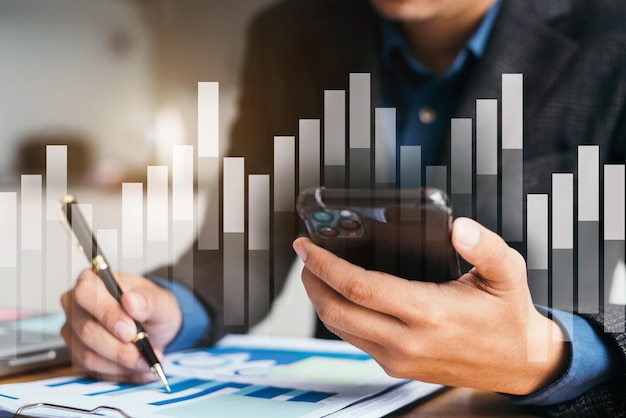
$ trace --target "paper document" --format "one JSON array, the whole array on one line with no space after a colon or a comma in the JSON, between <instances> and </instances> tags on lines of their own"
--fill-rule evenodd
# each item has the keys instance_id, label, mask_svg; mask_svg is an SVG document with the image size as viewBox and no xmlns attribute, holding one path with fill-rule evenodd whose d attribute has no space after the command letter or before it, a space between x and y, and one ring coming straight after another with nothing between
<instances>
[{"instance_id":1,"label":"paper document","mask_svg":"<svg viewBox=\"0 0 626 418\"><path fill-rule=\"evenodd\" d=\"M398 408L437 391L442 386L390 378L372 358L345 342L300 338L286 338L230 335L213 347L168 354L162 364L170 381L172 392L167 394L159 383L137 385L98 381L83 377L65 377L34 382L4 385L0 386L0 404L4 410L15 412L20 406L44 402L91 410L99 406L115 407L131 417L152 418L178 417L193 418L220 417L289 418L371 416L382 416ZM33 416L76 417L88 415L59 410L50 411L41 408L23 412ZM100 410L98 416L123 417L119 413Z\"/></svg>"}]
</instances>

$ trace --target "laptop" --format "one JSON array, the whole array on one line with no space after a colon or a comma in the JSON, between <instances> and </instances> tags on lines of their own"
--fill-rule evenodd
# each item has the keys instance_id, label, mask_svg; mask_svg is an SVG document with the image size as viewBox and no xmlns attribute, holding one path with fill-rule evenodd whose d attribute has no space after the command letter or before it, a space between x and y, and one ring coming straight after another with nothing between
<instances>
[{"instance_id":1,"label":"laptop","mask_svg":"<svg viewBox=\"0 0 626 418\"><path fill-rule=\"evenodd\" d=\"M60 335L60 330L65 320L65 313L51 313L0 321L0 376L5 376L42 369L63 364L69 364L70 356L64 340Z\"/></svg>"}]
</instances>

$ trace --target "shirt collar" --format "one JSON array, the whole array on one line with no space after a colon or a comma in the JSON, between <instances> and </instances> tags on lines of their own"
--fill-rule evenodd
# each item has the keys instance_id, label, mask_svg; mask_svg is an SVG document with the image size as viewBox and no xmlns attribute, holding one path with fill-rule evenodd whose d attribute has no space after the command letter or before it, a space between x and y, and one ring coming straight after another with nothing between
<instances>
[{"instance_id":1,"label":"shirt collar","mask_svg":"<svg viewBox=\"0 0 626 418\"><path fill-rule=\"evenodd\" d=\"M398 24L385 18L381 18L381 33L382 39L381 58L384 65L390 64L393 52L397 50L417 72L426 75L432 75L433 72L412 55L410 48ZM453 72L458 71L461 63L465 61L469 52L477 58L482 57L501 4L503 0L496 0L492 7L485 16L481 23L455 61L450 68Z\"/></svg>"}]
</instances>

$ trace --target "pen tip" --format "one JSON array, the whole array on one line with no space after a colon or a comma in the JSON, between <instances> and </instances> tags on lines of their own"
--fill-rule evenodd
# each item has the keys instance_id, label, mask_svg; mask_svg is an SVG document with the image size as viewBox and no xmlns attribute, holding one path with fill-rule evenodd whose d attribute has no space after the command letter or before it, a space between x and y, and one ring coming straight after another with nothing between
<instances>
[{"instance_id":1,"label":"pen tip","mask_svg":"<svg viewBox=\"0 0 626 418\"><path fill-rule=\"evenodd\" d=\"M167 392L170 393L172 392L169 383L161 365L162 364L156 363L152 368L157 377L164 387Z\"/></svg>"}]
</instances>

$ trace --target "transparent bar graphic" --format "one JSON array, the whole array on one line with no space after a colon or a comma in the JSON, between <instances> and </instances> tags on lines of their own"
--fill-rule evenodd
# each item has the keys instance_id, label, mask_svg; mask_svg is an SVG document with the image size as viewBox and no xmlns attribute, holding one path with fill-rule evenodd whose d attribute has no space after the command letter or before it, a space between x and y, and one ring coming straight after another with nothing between
<instances>
[{"instance_id":1,"label":"transparent bar graphic","mask_svg":"<svg viewBox=\"0 0 626 418\"><path fill-rule=\"evenodd\" d=\"M245 312L246 308L245 291L245 257L244 248L245 242L244 233L224 233L223 239L224 245L223 259L224 273L223 281L224 297L224 325L239 326L245 325Z\"/></svg>"},{"instance_id":2,"label":"transparent bar graphic","mask_svg":"<svg viewBox=\"0 0 626 418\"><path fill-rule=\"evenodd\" d=\"M295 211L295 138L290 136L278 136L274 138L274 211Z\"/></svg>"},{"instance_id":3,"label":"transparent bar graphic","mask_svg":"<svg viewBox=\"0 0 626 418\"><path fill-rule=\"evenodd\" d=\"M476 101L476 175L497 175L497 169L498 145L497 141L498 133L498 109L497 100L489 99L480 99Z\"/></svg>"},{"instance_id":4,"label":"transparent bar graphic","mask_svg":"<svg viewBox=\"0 0 626 418\"><path fill-rule=\"evenodd\" d=\"M426 186L439 189L447 193L447 166L426 166Z\"/></svg>"},{"instance_id":5,"label":"transparent bar graphic","mask_svg":"<svg viewBox=\"0 0 626 418\"><path fill-rule=\"evenodd\" d=\"M578 146L578 221L599 221L599 206L600 198L599 193L600 177L599 146L592 145Z\"/></svg>"},{"instance_id":6,"label":"transparent bar graphic","mask_svg":"<svg viewBox=\"0 0 626 418\"><path fill-rule=\"evenodd\" d=\"M501 200L502 218L502 235L504 239L510 242L519 242L523 241L523 149L502 149L502 196Z\"/></svg>"},{"instance_id":7,"label":"transparent bar graphic","mask_svg":"<svg viewBox=\"0 0 626 418\"><path fill-rule=\"evenodd\" d=\"M324 99L324 182L327 187L344 187L345 183L346 143L346 92L342 90L326 90Z\"/></svg>"},{"instance_id":8,"label":"transparent bar graphic","mask_svg":"<svg viewBox=\"0 0 626 418\"><path fill-rule=\"evenodd\" d=\"M519 150L523 149L523 74L502 74L502 148L510 150Z\"/></svg>"},{"instance_id":9,"label":"transparent bar graphic","mask_svg":"<svg viewBox=\"0 0 626 418\"><path fill-rule=\"evenodd\" d=\"M194 251L185 251L194 238L195 232L195 225L193 220L172 220L172 227L171 236L172 261L176 261L172 266L172 278L189 278L183 282L190 290L194 290L194 275ZM192 305L181 306L181 310L185 313L193 313ZM174 250L180 251L174 255Z\"/></svg>"},{"instance_id":10,"label":"transparent bar graphic","mask_svg":"<svg viewBox=\"0 0 626 418\"><path fill-rule=\"evenodd\" d=\"M351 73L349 77L349 82L350 88L349 92L350 100L349 114L350 130L350 148L370 148L371 128L371 75L368 73Z\"/></svg>"},{"instance_id":11,"label":"transparent bar graphic","mask_svg":"<svg viewBox=\"0 0 626 418\"><path fill-rule=\"evenodd\" d=\"M532 296L533 302L538 305L544 306L548 306L549 284L549 239L548 235L549 231L549 219L548 198L548 194L528 194L527 200L527 275L529 288ZM548 361L548 352L549 342L547 339L545 345L542 345L540 349L528 346L527 353L527 361L536 362ZM537 332L533 329L527 329L529 336L531 332Z\"/></svg>"},{"instance_id":12,"label":"transparent bar graphic","mask_svg":"<svg viewBox=\"0 0 626 418\"><path fill-rule=\"evenodd\" d=\"M350 148L349 161L349 171L350 187L361 188L366 188L370 186L371 158L371 77L369 73L350 73L349 110L349 144Z\"/></svg>"},{"instance_id":13,"label":"transparent bar graphic","mask_svg":"<svg viewBox=\"0 0 626 418\"><path fill-rule=\"evenodd\" d=\"M523 113L523 74L502 74L502 198L501 202L502 216L502 237L509 242L523 242Z\"/></svg>"},{"instance_id":14,"label":"transparent bar graphic","mask_svg":"<svg viewBox=\"0 0 626 418\"><path fill-rule=\"evenodd\" d=\"M626 321L624 307L626 303L626 271L625 260L626 220L626 182L624 165L604 165L604 172L604 299L605 332L624 332Z\"/></svg>"},{"instance_id":15,"label":"transparent bar graphic","mask_svg":"<svg viewBox=\"0 0 626 418\"><path fill-rule=\"evenodd\" d=\"M257 322L269 312L271 296L270 269L270 235L269 231L270 221L270 175L249 175L249 196L248 201L250 210L248 212L248 296L248 324L252 325Z\"/></svg>"},{"instance_id":16,"label":"transparent bar graphic","mask_svg":"<svg viewBox=\"0 0 626 418\"><path fill-rule=\"evenodd\" d=\"M19 272L21 277L19 284L19 292L20 296L19 307L26 310L40 311L45 304L43 290L45 286L43 271L43 254L42 250L43 214L42 175L21 175L20 210L20 239L21 243L20 266ZM41 342L41 332L31 334L23 334L22 340L26 342ZM35 318L33 320L38 322L35 326L40 329L41 322Z\"/></svg>"},{"instance_id":17,"label":"transparent bar graphic","mask_svg":"<svg viewBox=\"0 0 626 418\"><path fill-rule=\"evenodd\" d=\"M527 194L527 268L530 270L548 270L548 234L549 230L548 219L548 194Z\"/></svg>"},{"instance_id":18,"label":"transparent bar graphic","mask_svg":"<svg viewBox=\"0 0 626 418\"><path fill-rule=\"evenodd\" d=\"M224 231L223 239L224 251L223 256L224 264L224 325L245 325L245 256L244 251L245 197L245 163L244 158L234 157L232 158L224 158L224 174L223 211L224 215L223 219Z\"/></svg>"},{"instance_id":19,"label":"transparent bar graphic","mask_svg":"<svg viewBox=\"0 0 626 418\"><path fill-rule=\"evenodd\" d=\"M625 188L624 173L624 165L607 165L604 166L604 240L615 240L619 241L624 240L626 235L625 218L625 209L624 192Z\"/></svg>"},{"instance_id":20,"label":"transparent bar graphic","mask_svg":"<svg viewBox=\"0 0 626 418\"><path fill-rule=\"evenodd\" d=\"M270 219L270 180L269 175L249 175L248 200L249 208L248 215L248 246L249 250L270 250L270 235L269 231Z\"/></svg>"},{"instance_id":21,"label":"transparent bar graphic","mask_svg":"<svg viewBox=\"0 0 626 418\"><path fill-rule=\"evenodd\" d=\"M349 167L350 187L357 188L370 188L371 166L371 150L368 148L351 148L350 151Z\"/></svg>"},{"instance_id":22,"label":"transparent bar graphic","mask_svg":"<svg viewBox=\"0 0 626 418\"><path fill-rule=\"evenodd\" d=\"M198 158L198 191L207 196L204 199L198 198L198 208L197 212L199 217L197 245L199 250L218 250L220 233L219 228L221 205L219 195L219 186L220 164L219 158Z\"/></svg>"},{"instance_id":23,"label":"transparent bar graphic","mask_svg":"<svg viewBox=\"0 0 626 418\"><path fill-rule=\"evenodd\" d=\"M451 202L455 216L461 216L472 217L472 190L473 184L472 180L473 176L472 167L472 119L468 118L453 118L451 121L451 158L450 177Z\"/></svg>"},{"instance_id":24,"label":"transparent bar graphic","mask_svg":"<svg viewBox=\"0 0 626 418\"><path fill-rule=\"evenodd\" d=\"M555 173L552 177L552 292L552 307L569 312L573 312L574 304L574 252L573 247L574 206L573 173Z\"/></svg>"},{"instance_id":25,"label":"transparent bar graphic","mask_svg":"<svg viewBox=\"0 0 626 418\"><path fill-rule=\"evenodd\" d=\"M320 120L316 119L299 120L299 190L301 191L307 188L321 185L320 177L321 161L320 162L321 142Z\"/></svg>"},{"instance_id":26,"label":"transparent bar graphic","mask_svg":"<svg viewBox=\"0 0 626 418\"><path fill-rule=\"evenodd\" d=\"M46 219L50 221L58 221L57 206L60 199L67 194L67 146L63 145L47 145L46 150Z\"/></svg>"},{"instance_id":27,"label":"transparent bar graphic","mask_svg":"<svg viewBox=\"0 0 626 418\"><path fill-rule=\"evenodd\" d=\"M387 187L394 187L396 183L396 171L397 167L396 154L397 145L396 126L396 108L375 108L375 181L376 185Z\"/></svg>"},{"instance_id":28,"label":"transparent bar graphic","mask_svg":"<svg viewBox=\"0 0 626 418\"><path fill-rule=\"evenodd\" d=\"M169 203L168 166L149 166L147 169L147 204L146 223L147 241L164 242L168 240L169 236L168 232L169 228Z\"/></svg>"},{"instance_id":29,"label":"transparent bar graphic","mask_svg":"<svg viewBox=\"0 0 626 418\"><path fill-rule=\"evenodd\" d=\"M224 233L244 233L245 193L244 158L238 157L224 158L224 191L223 196L224 202L224 217L223 221L224 229Z\"/></svg>"},{"instance_id":30,"label":"transparent bar graphic","mask_svg":"<svg viewBox=\"0 0 626 418\"><path fill-rule=\"evenodd\" d=\"M42 175L21 175L20 223L21 227L20 231L21 247L22 250L42 250L42 233L43 229L42 222L43 205L42 184Z\"/></svg>"},{"instance_id":31,"label":"transparent bar graphic","mask_svg":"<svg viewBox=\"0 0 626 418\"><path fill-rule=\"evenodd\" d=\"M0 268L9 268L13 269L17 268L17 256L18 242L17 227L18 223L17 210L17 193L13 192L0 192L0 225L0 251Z\"/></svg>"},{"instance_id":32,"label":"transparent bar graphic","mask_svg":"<svg viewBox=\"0 0 626 418\"><path fill-rule=\"evenodd\" d=\"M599 313L600 283L600 232L599 203L600 177L599 146L578 146L578 153L578 275L578 313Z\"/></svg>"},{"instance_id":33,"label":"transparent bar graphic","mask_svg":"<svg viewBox=\"0 0 626 418\"><path fill-rule=\"evenodd\" d=\"M122 183L122 220L121 237L122 259L142 259L144 252L144 230L143 185L142 183Z\"/></svg>"},{"instance_id":34,"label":"transparent bar graphic","mask_svg":"<svg viewBox=\"0 0 626 418\"><path fill-rule=\"evenodd\" d=\"M490 230L497 231L498 221L498 191L497 187L498 149L497 143L498 129L498 123L497 100L487 99L476 100L476 200L477 220Z\"/></svg>"},{"instance_id":35,"label":"transparent bar graphic","mask_svg":"<svg viewBox=\"0 0 626 418\"><path fill-rule=\"evenodd\" d=\"M422 183L421 174L422 174L421 153L421 146L400 146L400 188L416 188L421 187Z\"/></svg>"},{"instance_id":36,"label":"transparent bar graphic","mask_svg":"<svg viewBox=\"0 0 626 418\"><path fill-rule=\"evenodd\" d=\"M219 83L215 82L198 82L198 157L219 158Z\"/></svg>"},{"instance_id":37,"label":"transparent bar graphic","mask_svg":"<svg viewBox=\"0 0 626 418\"><path fill-rule=\"evenodd\" d=\"M172 151L172 220L187 221L193 221L194 217L194 155L193 146L189 145L175 145Z\"/></svg>"},{"instance_id":38,"label":"transparent bar graphic","mask_svg":"<svg viewBox=\"0 0 626 418\"><path fill-rule=\"evenodd\" d=\"M573 249L573 216L574 212L573 189L573 174L569 173L554 173L552 176L552 204L553 208L552 227L552 249Z\"/></svg>"}]
</instances>

